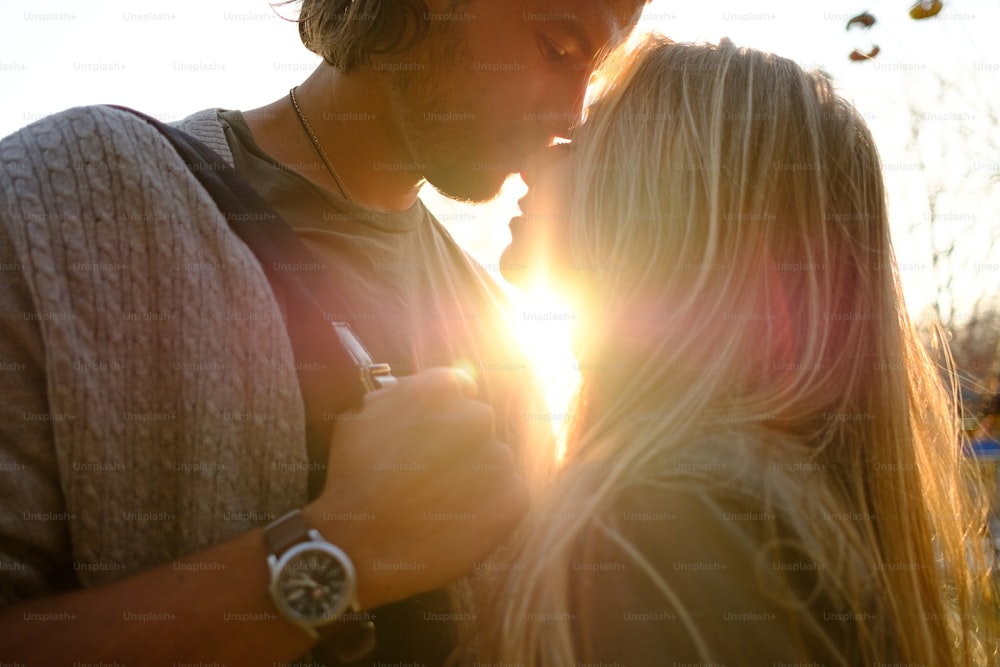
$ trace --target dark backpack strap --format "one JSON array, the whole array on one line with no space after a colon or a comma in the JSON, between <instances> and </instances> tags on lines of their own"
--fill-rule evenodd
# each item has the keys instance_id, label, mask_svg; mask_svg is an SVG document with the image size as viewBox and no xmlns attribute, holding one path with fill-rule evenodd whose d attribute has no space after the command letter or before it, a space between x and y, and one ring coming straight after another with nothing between
<instances>
[{"instance_id":1,"label":"dark backpack strap","mask_svg":"<svg viewBox=\"0 0 1000 667\"><path fill-rule=\"evenodd\" d=\"M215 202L232 229L257 257L273 289L284 297L286 325L296 361L296 369L306 409L310 459L323 465L310 467L310 497L317 495L325 479L326 455L336 414L359 404L365 393L394 381L388 364L375 364L347 323L328 320L326 313L350 312L325 269L277 212L219 155L193 136L133 109L114 106L145 120L168 140Z\"/></svg>"}]
</instances>

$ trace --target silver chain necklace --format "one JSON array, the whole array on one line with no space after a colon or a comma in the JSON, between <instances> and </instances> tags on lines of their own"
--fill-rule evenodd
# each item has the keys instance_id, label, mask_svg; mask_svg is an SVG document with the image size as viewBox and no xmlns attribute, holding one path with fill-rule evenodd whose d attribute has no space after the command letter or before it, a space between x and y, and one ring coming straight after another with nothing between
<instances>
[{"instance_id":1,"label":"silver chain necklace","mask_svg":"<svg viewBox=\"0 0 1000 667\"><path fill-rule=\"evenodd\" d=\"M289 91L290 98L294 111L326 168L329 173L332 177L344 198L350 201L354 200L340 178L299 106L295 96L296 86Z\"/></svg>"}]
</instances>

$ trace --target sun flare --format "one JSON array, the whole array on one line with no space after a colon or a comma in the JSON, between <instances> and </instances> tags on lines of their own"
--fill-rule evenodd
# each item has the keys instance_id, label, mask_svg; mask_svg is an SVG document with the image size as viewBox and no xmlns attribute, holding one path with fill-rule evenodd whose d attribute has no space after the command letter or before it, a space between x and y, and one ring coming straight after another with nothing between
<instances>
[{"instance_id":1,"label":"sun flare","mask_svg":"<svg viewBox=\"0 0 1000 667\"><path fill-rule=\"evenodd\" d=\"M565 428L569 423L572 399L578 389L580 378L577 362L571 351L571 336L573 327L579 324L577 315L567 303L540 286L519 295L514 300L514 330L534 369L543 389L548 411L544 417L548 420L557 439L557 456L561 460L565 452Z\"/></svg>"}]
</instances>

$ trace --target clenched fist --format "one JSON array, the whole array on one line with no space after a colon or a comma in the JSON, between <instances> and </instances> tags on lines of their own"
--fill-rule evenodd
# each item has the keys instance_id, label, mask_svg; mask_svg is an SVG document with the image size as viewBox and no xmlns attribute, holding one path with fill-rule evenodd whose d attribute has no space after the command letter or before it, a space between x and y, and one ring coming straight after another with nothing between
<instances>
[{"instance_id":1,"label":"clenched fist","mask_svg":"<svg viewBox=\"0 0 1000 667\"><path fill-rule=\"evenodd\" d=\"M357 568L359 602L363 608L370 608L442 586L466 573L473 565L498 545L528 509L528 490L518 474L510 447L494 438L494 410L476 399L476 384L461 370L438 368L400 379L398 384L367 395L360 411L344 414L336 426L330 453L326 485L320 496L304 510L307 521L348 554Z\"/></svg>"}]
</instances>

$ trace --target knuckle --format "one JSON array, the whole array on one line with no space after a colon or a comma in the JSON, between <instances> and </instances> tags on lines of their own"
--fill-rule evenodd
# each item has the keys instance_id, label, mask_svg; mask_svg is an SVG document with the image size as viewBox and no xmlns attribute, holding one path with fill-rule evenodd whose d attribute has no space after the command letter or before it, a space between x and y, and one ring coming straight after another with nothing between
<instances>
[{"instance_id":1,"label":"knuckle","mask_svg":"<svg viewBox=\"0 0 1000 667\"><path fill-rule=\"evenodd\" d=\"M493 408L487 404L479 401L471 400L469 402L470 419L474 422L484 424L489 426L491 430L495 422L495 412Z\"/></svg>"}]
</instances>

